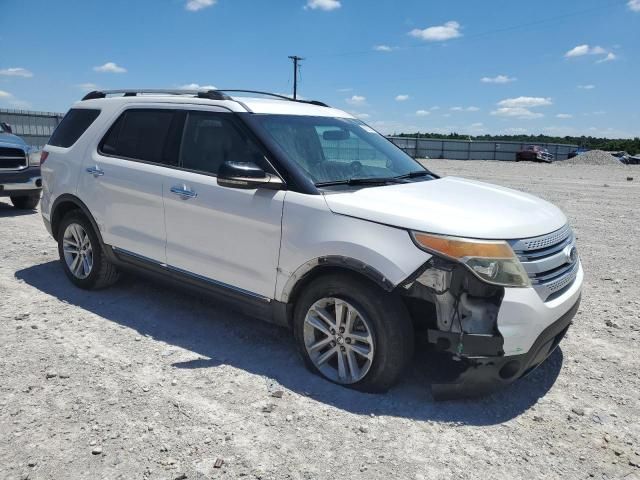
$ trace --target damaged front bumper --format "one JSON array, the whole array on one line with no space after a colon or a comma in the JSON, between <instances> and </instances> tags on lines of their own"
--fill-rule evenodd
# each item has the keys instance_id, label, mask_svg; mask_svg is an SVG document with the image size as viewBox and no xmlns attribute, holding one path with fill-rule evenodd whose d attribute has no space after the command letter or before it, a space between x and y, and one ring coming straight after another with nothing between
<instances>
[{"instance_id":1,"label":"damaged front bumper","mask_svg":"<svg viewBox=\"0 0 640 480\"><path fill-rule=\"evenodd\" d=\"M431 358L427 369L432 371L432 391L435 399L440 400L478 396L488 394L521 378L543 362L552 352L565 335L579 306L583 277L582 267L578 260L576 274L572 281L555 295L544 300L534 288L506 288L489 285L479 280L462 267L435 257L404 283L402 293L415 321L419 336L425 343Z\"/></svg>"},{"instance_id":2,"label":"damaged front bumper","mask_svg":"<svg viewBox=\"0 0 640 480\"><path fill-rule=\"evenodd\" d=\"M497 355L482 355L482 351L489 351L495 347L496 338L485 335L463 335L462 341L465 346L466 356L457 357L457 362L453 365L448 378L440 378L437 383L432 383L432 392L435 400L443 400L474 397L489 394L525 376L542 363L556 348L568 330L579 307L580 297L570 309L541 333L527 353L507 356ZM430 343L434 340L438 342L440 332L429 331Z\"/></svg>"}]
</instances>

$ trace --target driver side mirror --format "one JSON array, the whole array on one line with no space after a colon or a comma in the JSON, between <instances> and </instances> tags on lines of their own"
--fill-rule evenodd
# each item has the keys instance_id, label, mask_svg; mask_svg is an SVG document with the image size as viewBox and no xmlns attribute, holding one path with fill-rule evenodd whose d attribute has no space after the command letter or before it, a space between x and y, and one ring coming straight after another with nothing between
<instances>
[{"instance_id":1,"label":"driver side mirror","mask_svg":"<svg viewBox=\"0 0 640 480\"><path fill-rule=\"evenodd\" d=\"M217 175L217 179L218 185L230 188L251 189L263 188L277 190L283 189L284 185L283 181L275 175L266 172L256 164L251 162L239 162L227 161L221 165Z\"/></svg>"}]
</instances>

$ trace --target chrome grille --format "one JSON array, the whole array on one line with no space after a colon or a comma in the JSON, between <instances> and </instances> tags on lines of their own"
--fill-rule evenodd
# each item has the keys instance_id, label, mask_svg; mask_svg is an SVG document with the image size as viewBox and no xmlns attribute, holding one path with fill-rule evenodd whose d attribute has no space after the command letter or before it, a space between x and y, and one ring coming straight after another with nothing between
<instances>
[{"instance_id":1,"label":"chrome grille","mask_svg":"<svg viewBox=\"0 0 640 480\"><path fill-rule=\"evenodd\" d=\"M513 241L509 243L518 257L529 277L533 287L544 301L548 301L554 298L571 285L576 278L579 268L579 261L576 250L572 257L572 252L575 248L575 238L570 227L567 225L557 231L541 236Z\"/></svg>"},{"instance_id":2,"label":"chrome grille","mask_svg":"<svg viewBox=\"0 0 640 480\"><path fill-rule=\"evenodd\" d=\"M24 150L18 148L6 147L0 147L0 170L13 170L26 168L28 164L28 158Z\"/></svg>"}]
</instances>

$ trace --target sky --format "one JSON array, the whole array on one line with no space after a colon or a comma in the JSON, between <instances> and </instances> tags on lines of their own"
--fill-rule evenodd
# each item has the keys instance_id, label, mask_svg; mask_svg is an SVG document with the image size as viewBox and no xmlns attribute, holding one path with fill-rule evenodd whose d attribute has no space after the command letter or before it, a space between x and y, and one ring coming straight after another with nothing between
<instances>
[{"instance_id":1,"label":"sky","mask_svg":"<svg viewBox=\"0 0 640 480\"><path fill-rule=\"evenodd\" d=\"M0 0L0 108L64 112L88 91L101 88L166 88L193 87L242 88L289 94L292 90L293 69L289 54L305 57L300 67L299 94L351 112L384 133L421 132L480 134L532 134L640 137L640 0L538 0L534 1L492 0L161 0Z\"/></svg>"}]
</instances>

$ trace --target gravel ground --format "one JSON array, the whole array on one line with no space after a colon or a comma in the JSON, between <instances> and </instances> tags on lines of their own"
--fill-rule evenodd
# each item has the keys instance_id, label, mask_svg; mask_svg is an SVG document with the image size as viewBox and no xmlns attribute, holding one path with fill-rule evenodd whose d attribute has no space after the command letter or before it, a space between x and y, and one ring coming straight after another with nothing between
<instances>
[{"instance_id":1,"label":"gravel ground","mask_svg":"<svg viewBox=\"0 0 640 480\"><path fill-rule=\"evenodd\" d=\"M640 361L638 356L640 260L637 239L640 235L640 168L430 160L428 164L435 172L476 178L528 191L546 198L563 208L574 226L586 274L583 303L568 336L547 362L526 378L492 396L474 401L434 402L428 390L427 358L419 356L401 384L385 395L362 394L334 386L306 372L296 354L292 340L284 330L242 316L199 298L138 278L126 278L108 291L86 292L71 287L58 264L55 243L47 236L38 213L19 213L0 200L0 479L206 479L225 478L300 479L570 478L640 478Z\"/></svg>"}]
</instances>

